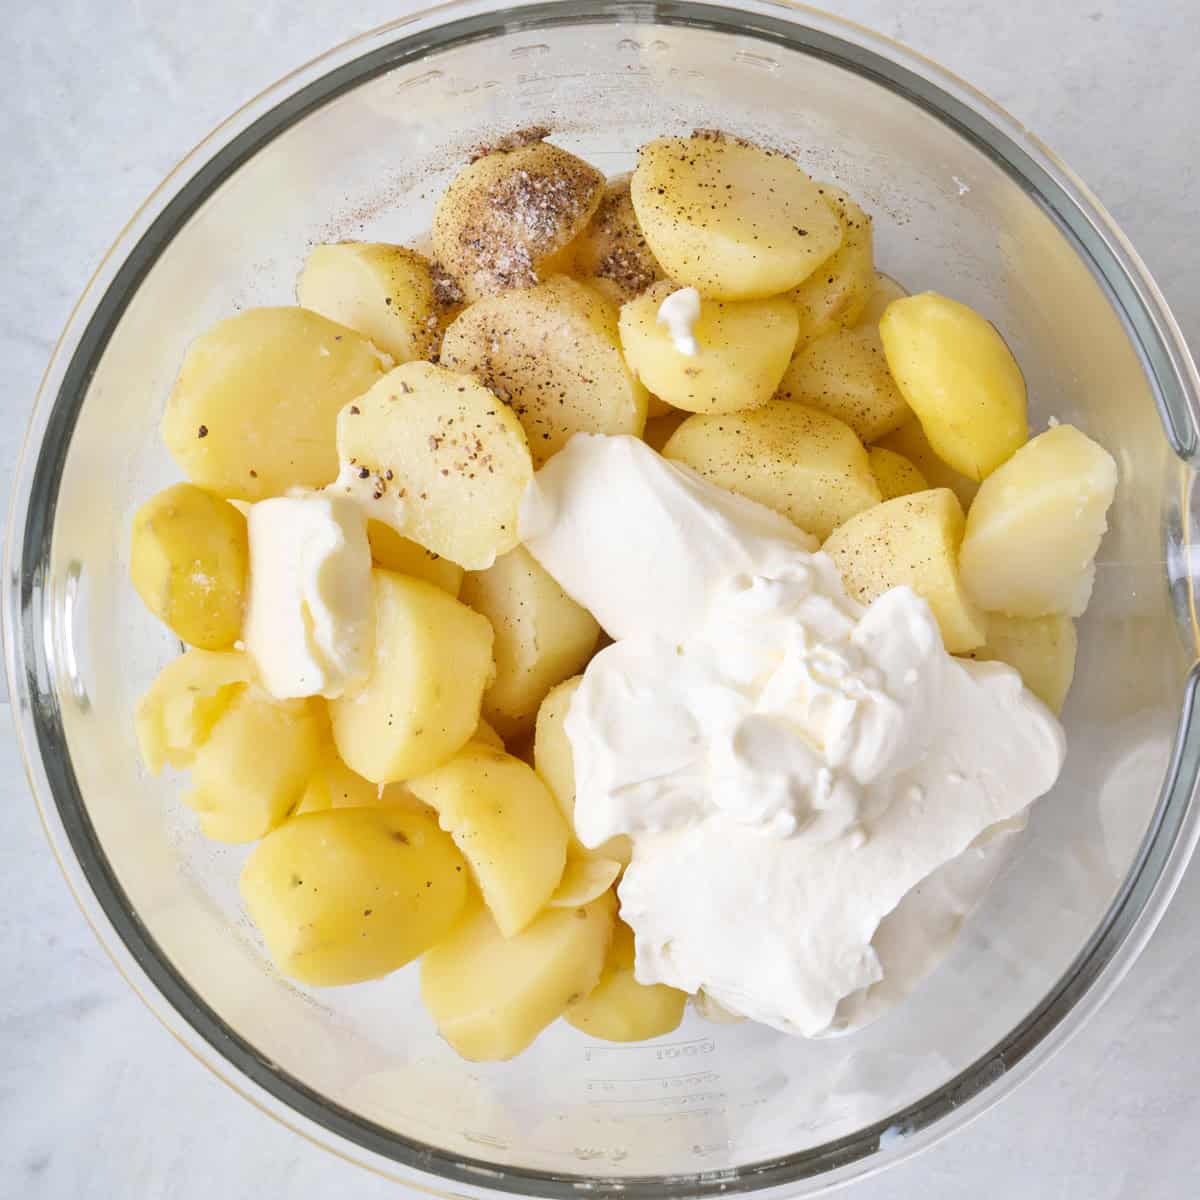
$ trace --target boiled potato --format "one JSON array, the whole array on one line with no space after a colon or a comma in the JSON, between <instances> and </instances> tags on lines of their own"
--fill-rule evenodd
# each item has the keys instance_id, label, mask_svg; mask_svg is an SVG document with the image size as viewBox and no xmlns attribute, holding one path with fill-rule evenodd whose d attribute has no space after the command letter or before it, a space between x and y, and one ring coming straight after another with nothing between
<instances>
[{"instance_id":1,"label":"boiled potato","mask_svg":"<svg viewBox=\"0 0 1200 1200\"><path fill-rule=\"evenodd\" d=\"M625 356L631 368L652 392L677 408L693 412L722 413L757 407L768 401L784 375L796 338L798 321L794 307L782 298L735 302L701 301L699 317L691 327L698 353L689 356L678 349L667 327L659 322L659 309L665 299L678 289L672 282L664 281L652 286L644 295L624 305L620 314L620 337Z\"/></svg>"},{"instance_id":2,"label":"boiled potato","mask_svg":"<svg viewBox=\"0 0 1200 1200\"><path fill-rule=\"evenodd\" d=\"M487 620L428 582L377 569L373 571L376 631L374 657L366 684L328 703L334 740L343 761L356 773L376 784L402 780L429 770L448 760L471 736L479 721L482 696L492 674L492 630Z\"/></svg>"},{"instance_id":3,"label":"boiled potato","mask_svg":"<svg viewBox=\"0 0 1200 1200\"><path fill-rule=\"evenodd\" d=\"M648 420L643 434L643 438L647 444L660 453L670 438L679 427L691 414L685 411L673 409L666 413Z\"/></svg>"},{"instance_id":4,"label":"boiled potato","mask_svg":"<svg viewBox=\"0 0 1200 1200\"><path fill-rule=\"evenodd\" d=\"M504 741L496 730L485 720L481 718L471 740L479 742L494 749L505 750Z\"/></svg>"},{"instance_id":5,"label":"boiled potato","mask_svg":"<svg viewBox=\"0 0 1200 1200\"><path fill-rule=\"evenodd\" d=\"M430 816L398 807L336 808L294 817L266 836L245 863L239 887L248 913L262 934L273 961L283 974L311 986L343 985L381 977L411 961L445 936L464 910L468 889L463 861L455 847Z\"/></svg>"},{"instance_id":6,"label":"boiled potato","mask_svg":"<svg viewBox=\"0 0 1200 1200\"><path fill-rule=\"evenodd\" d=\"M293 811L293 815L339 808L372 807L385 802L381 794L382 789L354 772L342 761L335 748L331 744L323 747L316 767L305 788L300 800Z\"/></svg>"},{"instance_id":7,"label":"boiled potato","mask_svg":"<svg viewBox=\"0 0 1200 1200\"><path fill-rule=\"evenodd\" d=\"M594 849L585 848L578 840L574 825L575 785L572 749L564 725L571 701L582 679L579 675L560 684L545 697L538 711L535 730L533 757L535 769L550 789L570 830L570 846L572 855L579 860L591 856L616 862L621 866L628 865L632 857L632 843L629 837L619 834Z\"/></svg>"},{"instance_id":8,"label":"boiled potato","mask_svg":"<svg viewBox=\"0 0 1200 1200\"><path fill-rule=\"evenodd\" d=\"M633 933L623 922L617 921L604 970L596 987L582 999L569 1006L563 1015L568 1023L589 1036L612 1042L635 1042L671 1033L681 1023L687 999L687 993L662 984L644 985L637 982L634 973L635 946Z\"/></svg>"},{"instance_id":9,"label":"boiled potato","mask_svg":"<svg viewBox=\"0 0 1200 1200\"><path fill-rule=\"evenodd\" d=\"M875 272L871 292L866 305L852 324L859 326L877 326L886 308L892 301L908 295L907 290L895 279L881 272Z\"/></svg>"},{"instance_id":10,"label":"boiled potato","mask_svg":"<svg viewBox=\"0 0 1200 1200\"><path fill-rule=\"evenodd\" d=\"M453 179L436 205L431 229L435 256L457 280L469 302L512 289L532 287L559 265L555 261L585 228L602 200L605 181L603 175L582 160L552 144L538 140L509 149L498 149L476 159Z\"/></svg>"},{"instance_id":11,"label":"boiled potato","mask_svg":"<svg viewBox=\"0 0 1200 1200\"><path fill-rule=\"evenodd\" d=\"M320 759L325 726L320 700L277 701L255 686L247 684L234 694L194 754L191 777L192 788L183 798L199 815L202 832L215 840L238 843L256 840L280 823L297 804Z\"/></svg>"},{"instance_id":12,"label":"boiled potato","mask_svg":"<svg viewBox=\"0 0 1200 1200\"><path fill-rule=\"evenodd\" d=\"M940 628L945 648L951 653L963 653L984 644L986 633L985 616L966 593L959 575L958 560L964 525L963 510L952 492L942 487L893 499L858 514L834 531L821 548L832 557L841 574L847 593L865 605L896 586L908 586L927 601Z\"/></svg>"},{"instance_id":13,"label":"boiled potato","mask_svg":"<svg viewBox=\"0 0 1200 1200\"><path fill-rule=\"evenodd\" d=\"M142 760L151 773L158 774L166 764L181 769L190 765L198 748L208 737L214 724L241 686L253 679L253 667L247 656L239 652L215 652L193 649L167 663L136 708L135 728Z\"/></svg>"},{"instance_id":14,"label":"boiled potato","mask_svg":"<svg viewBox=\"0 0 1200 1200\"><path fill-rule=\"evenodd\" d=\"M377 243L341 242L316 246L308 256L297 283L297 299L300 305L361 333L398 363L431 358L436 353L441 335L453 311L457 288L424 256L404 246Z\"/></svg>"},{"instance_id":15,"label":"boiled potato","mask_svg":"<svg viewBox=\"0 0 1200 1200\"><path fill-rule=\"evenodd\" d=\"M647 392L627 366L619 348L615 308L595 290L564 276L555 276L539 286L480 301L467 308L448 328L443 342L441 362L451 369L472 373L518 415L536 465L542 463L576 432L641 435L647 412Z\"/></svg>"},{"instance_id":16,"label":"boiled potato","mask_svg":"<svg viewBox=\"0 0 1200 1200\"><path fill-rule=\"evenodd\" d=\"M895 431L913 414L890 374L877 327L839 329L819 337L800 350L790 363L777 392L777 398L799 402L829 413L849 425L863 442L872 442Z\"/></svg>"},{"instance_id":17,"label":"boiled potato","mask_svg":"<svg viewBox=\"0 0 1200 1200\"><path fill-rule=\"evenodd\" d=\"M690 138L659 138L641 147L631 183L631 198L638 222L651 249L667 276L682 285L696 287L704 297L719 300L764 299L798 286L839 249L844 237L842 223L817 186L789 157L719 133L699 131Z\"/></svg>"},{"instance_id":18,"label":"boiled potato","mask_svg":"<svg viewBox=\"0 0 1200 1200\"><path fill-rule=\"evenodd\" d=\"M975 601L986 609L1012 616L1033 617L1060 613L1075 617L1083 613L1091 594L1096 553L1107 526L1107 513L1117 485L1117 466L1109 452L1071 425L1058 425L1034 438L982 484L970 510L960 558L964 584Z\"/></svg>"},{"instance_id":19,"label":"boiled potato","mask_svg":"<svg viewBox=\"0 0 1200 1200\"><path fill-rule=\"evenodd\" d=\"M360 499L371 518L386 523L404 537L466 569L482 569L517 544L517 507L533 470L525 434L513 413L473 378L431 364L413 362L394 369L342 411L337 420L337 447L342 466L336 488Z\"/></svg>"},{"instance_id":20,"label":"boiled potato","mask_svg":"<svg viewBox=\"0 0 1200 1200\"><path fill-rule=\"evenodd\" d=\"M470 865L488 909L505 937L512 937L526 927L556 891L565 867L568 830L551 793L532 768L502 751L472 741L447 763L407 782L414 795L436 811L442 828L449 832Z\"/></svg>"},{"instance_id":21,"label":"boiled potato","mask_svg":"<svg viewBox=\"0 0 1200 1200\"><path fill-rule=\"evenodd\" d=\"M372 558L376 565L388 570L422 579L457 597L461 587L464 572L462 567L402 536L389 526L380 521L369 521L367 530Z\"/></svg>"},{"instance_id":22,"label":"boiled potato","mask_svg":"<svg viewBox=\"0 0 1200 1200\"><path fill-rule=\"evenodd\" d=\"M571 1004L589 993L600 980L613 931L616 904L610 891L584 907L547 909L517 936L505 938L484 906L471 907L449 935L430 949L421 961L421 996L440 1034L462 1057L474 1061L508 1060L522 1051Z\"/></svg>"},{"instance_id":23,"label":"boiled potato","mask_svg":"<svg viewBox=\"0 0 1200 1200\"><path fill-rule=\"evenodd\" d=\"M161 430L168 450L191 481L222 496L254 501L278 495L293 487L318 488L332 481L338 472L335 432L338 411L368 388L381 376L386 361L366 337L299 306L248 309L219 323L191 344L167 403Z\"/></svg>"},{"instance_id":24,"label":"boiled potato","mask_svg":"<svg viewBox=\"0 0 1200 1200\"><path fill-rule=\"evenodd\" d=\"M839 248L787 296L796 306L800 324L798 339L801 345L836 329L855 324L872 296L876 281L873 258L872 219L843 191L823 182L818 188L837 216L843 230L843 239Z\"/></svg>"},{"instance_id":25,"label":"boiled potato","mask_svg":"<svg viewBox=\"0 0 1200 1200\"><path fill-rule=\"evenodd\" d=\"M466 574L460 595L461 601L488 619L495 633L494 654L497 675L483 697L483 714L503 738L511 738L532 729L540 703L552 687L580 671L592 655L601 627L587 611L570 599L524 547L516 547L485 571Z\"/></svg>"},{"instance_id":26,"label":"boiled potato","mask_svg":"<svg viewBox=\"0 0 1200 1200\"><path fill-rule=\"evenodd\" d=\"M228 649L240 635L245 601L248 564L247 519L223 499L186 482L163 490L141 506L133 520L130 557L130 577L144 605L184 642L208 650Z\"/></svg>"},{"instance_id":27,"label":"boiled potato","mask_svg":"<svg viewBox=\"0 0 1200 1200\"><path fill-rule=\"evenodd\" d=\"M901 454L879 446L872 446L867 449L868 460L884 501L929 489L930 485L915 465Z\"/></svg>"},{"instance_id":28,"label":"boiled potato","mask_svg":"<svg viewBox=\"0 0 1200 1200\"><path fill-rule=\"evenodd\" d=\"M630 195L630 174L624 174L608 181L601 200L587 227L571 247L571 273L596 287L618 304L634 298L664 275L639 226Z\"/></svg>"},{"instance_id":29,"label":"boiled potato","mask_svg":"<svg viewBox=\"0 0 1200 1200\"><path fill-rule=\"evenodd\" d=\"M987 615L987 638L984 645L970 652L969 657L978 660L992 660L1004 662L1017 670L1027 688L1057 714L1061 711L1074 676L1077 647L1077 637L1074 623L1069 617L1058 615L1036 618L1007 617L1001 614L992 613Z\"/></svg>"},{"instance_id":30,"label":"boiled potato","mask_svg":"<svg viewBox=\"0 0 1200 1200\"><path fill-rule=\"evenodd\" d=\"M879 439L876 445L900 455L912 463L927 481L930 488L946 487L953 491L960 501L964 509L968 509L979 488L979 484L956 471L941 460L930 445L919 422L914 418L905 423L898 430Z\"/></svg>"},{"instance_id":31,"label":"boiled potato","mask_svg":"<svg viewBox=\"0 0 1200 1200\"><path fill-rule=\"evenodd\" d=\"M971 479L982 480L1010 457L1028 438L1025 382L1016 360L995 327L970 307L931 292L892 301L878 324L889 368L901 393L916 414L933 449L944 462Z\"/></svg>"},{"instance_id":32,"label":"boiled potato","mask_svg":"<svg viewBox=\"0 0 1200 1200\"><path fill-rule=\"evenodd\" d=\"M821 540L854 515L880 502L881 496L863 446L848 425L826 413L796 403L777 401L751 412L721 416L697 415L684 422L664 447L663 456L685 463L715 484L775 509Z\"/></svg>"},{"instance_id":33,"label":"boiled potato","mask_svg":"<svg viewBox=\"0 0 1200 1200\"><path fill-rule=\"evenodd\" d=\"M620 862L590 854L583 855L568 854L562 877L558 887L548 902L549 907L577 907L589 903L604 893L616 882L623 868Z\"/></svg>"}]
</instances>

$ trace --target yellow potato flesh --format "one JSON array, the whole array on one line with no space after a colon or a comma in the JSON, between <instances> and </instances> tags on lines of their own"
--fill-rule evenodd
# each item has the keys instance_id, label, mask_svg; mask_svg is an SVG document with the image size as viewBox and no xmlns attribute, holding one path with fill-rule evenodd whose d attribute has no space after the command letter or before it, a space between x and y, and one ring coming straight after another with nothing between
<instances>
[{"instance_id":1,"label":"yellow potato flesh","mask_svg":"<svg viewBox=\"0 0 1200 1200\"><path fill-rule=\"evenodd\" d=\"M937 456L925 435L919 422L914 417L894 432L879 439L875 445L902 455L916 467L927 481L930 488L948 488L954 492L964 509L968 509L979 488L979 483L959 473L945 463Z\"/></svg>"},{"instance_id":2,"label":"yellow potato flesh","mask_svg":"<svg viewBox=\"0 0 1200 1200\"><path fill-rule=\"evenodd\" d=\"M899 453L879 446L872 446L868 448L868 460L884 501L929 489L930 484L912 462Z\"/></svg>"},{"instance_id":3,"label":"yellow potato flesh","mask_svg":"<svg viewBox=\"0 0 1200 1200\"><path fill-rule=\"evenodd\" d=\"M972 659L1004 662L1017 670L1027 688L1057 714L1061 712L1074 676L1077 647L1077 637L1074 623L1069 617L1058 615L1036 618L1007 617L996 612L987 615L987 639L984 645L969 653Z\"/></svg>"},{"instance_id":4,"label":"yellow potato flesh","mask_svg":"<svg viewBox=\"0 0 1200 1200\"><path fill-rule=\"evenodd\" d=\"M602 199L585 230L570 247L572 274L598 287L619 304L632 299L663 277L663 272L638 224L630 194L630 174L625 174L610 180L606 185Z\"/></svg>"},{"instance_id":5,"label":"yellow potato flesh","mask_svg":"<svg viewBox=\"0 0 1200 1200\"><path fill-rule=\"evenodd\" d=\"M455 563L403 536L381 521L369 521L368 526L368 538L374 564L387 570L425 580L437 586L452 596L458 597L465 571Z\"/></svg>"},{"instance_id":6,"label":"yellow potato flesh","mask_svg":"<svg viewBox=\"0 0 1200 1200\"><path fill-rule=\"evenodd\" d=\"M909 295L906 289L895 279L881 272L875 272L871 291L866 304L852 325L877 327L885 309L892 301Z\"/></svg>"}]
</instances>

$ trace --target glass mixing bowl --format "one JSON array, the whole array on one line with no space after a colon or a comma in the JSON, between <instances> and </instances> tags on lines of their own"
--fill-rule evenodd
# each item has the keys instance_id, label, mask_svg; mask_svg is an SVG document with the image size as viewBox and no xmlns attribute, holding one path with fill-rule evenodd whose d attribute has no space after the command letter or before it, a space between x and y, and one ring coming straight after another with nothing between
<instances>
[{"instance_id":1,"label":"glass mixing bowl","mask_svg":"<svg viewBox=\"0 0 1200 1200\"><path fill-rule=\"evenodd\" d=\"M10 685L33 786L54 848L88 918L128 979L178 1038L246 1097L322 1144L411 1185L444 1193L549 1196L619 1188L636 1198L748 1191L806 1194L904 1157L992 1104L1080 1024L1129 965L1159 918L1196 840L1197 726L1192 685L1191 495L1200 387L1176 326L1139 260L1087 191L1030 134L960 82L899 46L815 12L746 0L739 6L575 0L492 11L472 0L421 14L353 41L282 81L226 123L173 173L121 236L74 313L47 373L16 480L4 597ZM177 646L144 612L127 581L128 528L133 508L176 474L157 437L158 415L189 340L219 318L244 305L290 302L296 272L310 244L340 237L409 241L428 228L433 200L473 144L534 122L610 173L630 167L635 146L653 135L712 125L788 148L810 172L848 188L875 214L879 264L914 290L935 287L982 309L1003 329L1028 377L1034 425L1073 420L1115 453L1122 477L1080 642L1079 669L1065 717L1071 751L1061 783L1035 808L1027 835L944 965L898 1010L851 1038L804 1042L749 1024L715 1025L692 1013L675 1035L644 1045L597 1044L559 1023L512 1064L468 1065L442 1044L418 1001L411 968L375 985L308 993L274 974L238 907L235 879L244 850L203 843L178 799L178 782L146 777L137 760L131 716L137 698Z\"/></svg>"}]
</instances>

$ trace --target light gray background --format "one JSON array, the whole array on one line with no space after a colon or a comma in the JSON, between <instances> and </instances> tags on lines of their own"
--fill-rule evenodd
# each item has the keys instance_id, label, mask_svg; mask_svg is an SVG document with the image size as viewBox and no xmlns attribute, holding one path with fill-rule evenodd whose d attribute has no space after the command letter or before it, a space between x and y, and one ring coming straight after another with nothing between
<instances>
[{"instance_id":1,"label":"light gray background","mask_svg":"<svg viewBox=\"0 0 1200 1200\"><path fill-rule=\"evenodd\" d=\"M0 472L8 480L40 374L75 297L133 209L187 150L233 109L284 73L342 39L410 10L405 0L322 4L291 0L206 0L198 7L173 0L4 0L0 72L0 145L6 165L0 185L0 397ZM310 1146L231 1093L172 1040L127 988L92 938L53 865L21 772L7 708L0 704L0 1194L30 1200L182 1200L397 1196L403 1191ZM844 0L831 6L932 56L988 93L1036 131L1090 183L1140 249L1194 343L1200 338L1200 115L1198 0ZM854 1200L1009 1198L1028 1200L1189 1200L1200 1193L1200 948L1193 917L1200 905L1200 869L1194 867L1148 951L1098 1018L1029 1084L964 1132L914 1161L848 1190Z\"/></svg>"}]
</instances>

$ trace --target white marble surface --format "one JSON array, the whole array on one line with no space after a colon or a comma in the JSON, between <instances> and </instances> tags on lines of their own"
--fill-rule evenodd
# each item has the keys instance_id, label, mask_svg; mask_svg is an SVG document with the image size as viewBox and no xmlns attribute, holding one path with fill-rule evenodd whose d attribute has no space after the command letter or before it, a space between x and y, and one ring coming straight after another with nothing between
<instances>
[{"instance_id":1,"label":"white marble surface","mask_svg":"<svg viewBox=\"0 0 1200 1200\"><path fill-rule=\"evenodd\" d=\"M328 45L407 10L406 0L362 0L352 5L300 5L291 0L207 0L200 10L168 0L46 0L5 6L6 34L0 56L0 142L9 165L0 194L0 239L6 260L0 292L0 358L5 368L0 473L8 478L43 363L77 293L130 212L182 154L237 104ZM228 1091L180 1048L128 991L82 921L50 857L21 773L7 710L0 706L0 1194L30 1200L200 1200L249 1197L395 1196L400 1191L294 1137ZM937 58L996 98L1059 150L1108 204L1155 271L1187 332L1200 338L1200 242L1193 229L1200 183L1200 92L1194 63L1200 23L1196 0L992 0L843 0L836 8ZM1200 869L1194 868L1147 953L1097 1019L1030 1083L964 1132L914 1161L850 1190L856 1200L1021 1196L1033 1200L1189 1200L1200 1186L1200 1006L1200 946L1192 924L1200 903Z\"/></svg>"}]
</instances>

